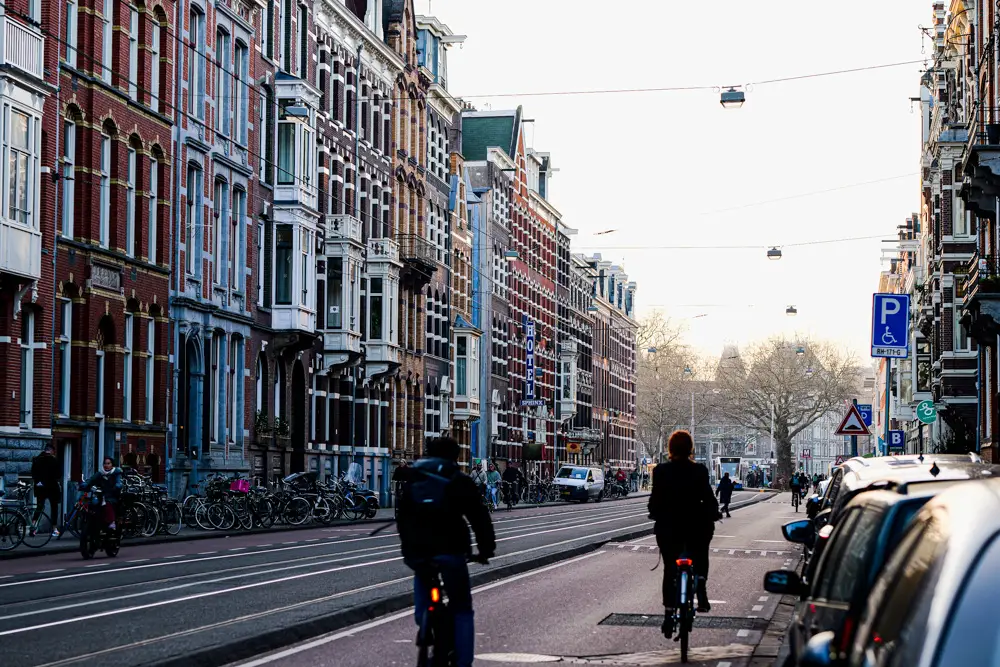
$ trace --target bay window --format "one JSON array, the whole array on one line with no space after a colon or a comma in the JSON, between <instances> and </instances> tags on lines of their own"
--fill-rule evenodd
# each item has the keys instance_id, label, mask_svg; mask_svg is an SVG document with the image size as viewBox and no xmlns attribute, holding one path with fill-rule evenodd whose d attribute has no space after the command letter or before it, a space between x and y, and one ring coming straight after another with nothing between
<instances>
[{"instance_id":1,"label":"bay window","mask_svg":"<svg viewBox=\"0 0 1000 667\"><path fill-rule=\"evenodd\" d=\"M62 177L62 203L61 234L67 238L73 238L74 232L75 190L75 157L76 139L75 135L76 125L70 121L65 121L63 126Z\"/></svg>"},{"instance_id":2,"label":"bay window","mask_svg":"<svg viewBox=\"0 0 1000 667\"><path fill-rule=\"evenodd\" d=\"M301 304L308 307L309 301L309 285L311 232L303 227L300 231L301 281L300 286L302 298Z\"/></svg>"},{"instance_id":3,"label":"bay window","mask_svg":"<svg viewBox=\"0 0 1000 667\"><path fill-rule=\"evenodd\" d=\"M284 99L279 103L278 114L278 154L277 158L278 176L278 185L290 185L300 182L300 191L295 197L312 199L317 196L312 185L316 181L315 174L317 159L317 149L312 124L315 112L306 105L290 99ZM308 110L305 114L302 109Z\"/></svg>"},{"instance_id":4,"label":"bay window","mask_svg":"<svg viewBox=\"0 0 1000 667\"><path fill-rule=\"evenodd\" d=\"M125 313L123 365L123 381L122 385L123 401L123 421L127 422L131 422L132 392L132 381L133 377L132 366L134 337L133 323L134 315L131 313Z\"/></svg>"},{"instance_id":5,"label":"bay window","mask_svg":"<svg viewBox=\"0 0 1000 667\"><path fill-rule=\"evenodd\" d=\"M155 368L155 353L156 323L154 319L150 319L147 323L147 337L145 369L145 418L146 422L151 424L154 420Z\"/></svg>"},{"instance_id":6,"label":"bay window","mask_svg":"<svg viewBox=\"0 0 1000 667\"><path fill-rule=\"evenodd\" d=\"M329 257L327 261L327 278L326 282L327 290L326 306L327 310L326 324L325 329L342 329L343 318L344 294L343 295L344 284L343 257Z\"/></svg>"},{"instance_id":7,"label":"bay window","mask_svg":"<svg viewBox=\"0 0 1000 667\"><path fill-rule=\"evenodd\" d=\"M283 185L290 185L294 183L295 123L291 121L280 121L278 125L278 184Z\"/></svg>"},{"instance_id":8,"label":"bay window","mask_svg":"<svg viewBox=\"0 0 1000 667\"><path fill-rule=\"evenodd\" d=\"M99 223L99 244L106 249L110 243L110 174L111 152L111 138L107 135L102 133L101 138L100 171L100 200Z\"/></svg>"},{"instance_id":9,"label":"bay window","mask_svg":"<svg viewBox=\"0 0 1000 667\"><path fill-rule=\"evenodd\" d=\"M275 278L275 303L279 305L291 305L292 285L293 233L292 226L288 224L276 225L275 242L275 264L274 268Z\"/></svg>"},{"instance_id":10,"label":"bay window","mask_svg":"<svg viewBox=\"0 0 1000 667\"><path fill-rule=\"evenodd\" d=\"M136 190L135 183L137 167L137 153L136 149L130 146L128 150L126 173L126 254L131 257L135 257L136 233Z\"/></svg>"},{"instance_id":11,"label":"bay window","mask_svg":"<svg viewBox=\"0 0 1000 667\"><path fill-rule=\"evenodd\" d=\"M468 395L468 383L467 379L469 358L468 339L466 336L458 336L456 343L456 395L463 397Z\"/></svg>"}]
</instances>

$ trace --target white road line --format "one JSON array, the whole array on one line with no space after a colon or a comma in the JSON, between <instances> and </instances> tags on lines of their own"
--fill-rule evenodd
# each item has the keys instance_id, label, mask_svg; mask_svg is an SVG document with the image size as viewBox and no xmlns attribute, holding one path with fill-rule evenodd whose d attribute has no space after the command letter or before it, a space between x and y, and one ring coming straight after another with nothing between
<instances>
[{"instance_id":1,"label":"white road line","mask_svg":"<svg viewBox=\"0 0 1000 667\"><path fill-rule=\"evenodd\" d=\"M754 605L753 604L752 611L756 612L760 612L763 611L763 605Z\"/></svg>"},{"instance_id":2,"label":"white road line","mask_svg":"<svg viewBox=\"0 0 1000 667\"><path fill-rule=\"evenodd\" d=\"M412 616L412 608L404 611L396 613L368 623L322 637L288 649L249 662L241 663L239 667L256 667L284 659L289 657L330 643L351 636ZM473 589L472 593L476 594L522 579L534 576L562 567L568 566L604 553L600 550L579 557L534 570Z\"/></svg>"},{"instance_id":3,"label":"white road line","mask_svg":"<svg viewBox=\"0 0 1000 667\"><path fill-rule=\"evenodd\" d=\"M0 579L12 578L14 576L12 575L0 575Z\"/></svg>"},{"instance_id":4,"label":"white road line","mask_svg":"<svg viewBox=\"0 0 1000 667\"><path fill-rule=\"evenodd\" d=\"M217 551L208 551L204 552L198 552L197 555L209 555L217 553Z\"/></svg>"},{"instance_id":5,"label":"white road line","mask_svg":"<svg viewBox=\"0 0 1000 667\"><path fill-rule=\"evenodd\" d=\"M172 555L164 556L163 558L167 559L171 559L185 557L185 554L175 554L177 555Z\"/></svg>"},{"instance_id":6,"label":"white road line","mask_svg":"<svg viewBox=\"0 0 1000 667\"><path fill-rule=\"evenodd\" d=\"M297 544L297 542L295 541L284 541L286 542L282 542L282 544L287 545Z\"/></svg>"},{"instance_id":7,"label":"white road line","mask_svg":"<svg viewBox=\"0 0 1000 667\"><path fill-rule=\"evenodd\" d=\"M234 548L230 548L229 551L231 552L244 550L247 548L245 547L236 547Z\"/></svg>"},{"instance_id":8,"label":"white road line","mask_svg":"<svg viewBox=\"0 0 1000 667\"><path fill-rule=\"evenodd\" d=\"M709 600L709 603L712 604L724 604L728 603L726 601L718 600Z\"/></svg>"},{"instance_id":9,"label":"white road line","mask_svg":"<svg viewBox=\"0 0 1000 667\"><path fill-rule=\"evenodd\" d=\"M641 548L638 546L634 546L632 549L633 552L637 551Z\"/></svg>"},{"instance_id":10,"label":"white road line","mask_svg":"<svg viewBox=\"0 0 1000 667\"><path fill-rule=\"evenodd\" d=\"M93 564L89 564L83 566L87 568L104 567L110 565L110 563L95 563Z\"/></svg>"},{"instance_id":11,"label":"white road line","mask_svg":"<svg viewBox=\"0 0 1000 667\"><path fill-rule=\"evenodd\" d=\"M717 667L731 667L732 663L728 661L724 661L717 664Z\"/></svg>"},{"instance_id":12,"label":"white road line","mask_svg":"<svg viewBox=\"0 0 1000 667\"><path fill-rule=\"evenodd\" d=\"M746 629L742 629L737 632L737 636L740 637L748 637L750 633L750 631Z\"/></svg>"},{"instance_id":13,"label":"white road line","mask_svg":"<svg viewBox=\"0 0 1000 667\"><path fill-rule=\"evenodd\" d=\"M761 602L767 602L769 598L769 596L765 596L760 596L758 601Z\"/></svg>"},{"instance_id":14,"label":"white road line","mask_svg":"<svg viewBox=\"0 0 1000 667\"><path fill-rule=\"evenodd\" d=\"M128 560L127 563L135 563L146 562L150 560L149 558L141 558L143 559L138 559Z\"/></svg>"},{"instance_id":15,"label":"white road line","mask_svg":"<svg viewBox=\"0 0 1000 667\"><path fill-rule=\"evenodd\" d=\"M784 540L764 540L756 539L758 540L753 540L754 542L775 543L785 543L788 541Z\"/></svg>"},{"instance_id":16,"label":"white road line","mask_svg":"<svg viewBox=\"0 0 1000 667\"><path fill-rule=\"evenodd\" d=\"M268 543L266 544L265 544L255 545L260 548L264 548L273 546L273 543Z\"/></svg>"},{"instance_id":17,"label":"white road line","mask_svg":"<svg viewBox=\"0 0 1000 667\"><path fill-rule=\"evenodd\" d=\"M308 543L320 541L319 540L319 538L313 538L305 540L305 542L310 542Z\"/></svg>"},{"instance_id":18,"label":"white road line","mask_svg":"<svg viewBox=\"0 0 1000 667\"><path fill-rule=\"evenodd\" d=\"M65 568L56 568L58 569L53 569L41 571L38 571L37 574L45 574L59 572L65 571Z\"/></svg>"},{"instance_id":19,"label":"white road line","mask_svg":"<svg viewBox=\"0 0 1000 667\"><path fill-rule=\"evenodd\" d=\"M767 552L766 551L762 551L760 552L762 556L766 556L767 554Z\"/></svg>"},{"instance_id":20,"label":"white road line","mask_svg":"<svg viewBox=\"0 0 1000 667\"><path fill-rule=\"evenodd\" d=\"M733 555L735 554L735 550L733 549L731 549L728 551L729 555Z\"/></svg>"}]
</instances>

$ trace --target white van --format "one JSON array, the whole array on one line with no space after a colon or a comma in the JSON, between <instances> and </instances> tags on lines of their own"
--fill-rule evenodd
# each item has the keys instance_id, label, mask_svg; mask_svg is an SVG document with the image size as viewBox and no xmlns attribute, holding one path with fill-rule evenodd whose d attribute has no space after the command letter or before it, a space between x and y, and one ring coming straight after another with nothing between
<instances>
[{"instance_id":1,"label":"white van","mask_svg":"<svg viewBox=\"0 0 1000 667\"><path fill-rule=\"evenodd\" d=\"M559 487L560 497L564 500L586 502L591 499L600 502L604 487L604 473L600 468L584 466L562 466L552 482Z\"/></svg>"}]
</instances>

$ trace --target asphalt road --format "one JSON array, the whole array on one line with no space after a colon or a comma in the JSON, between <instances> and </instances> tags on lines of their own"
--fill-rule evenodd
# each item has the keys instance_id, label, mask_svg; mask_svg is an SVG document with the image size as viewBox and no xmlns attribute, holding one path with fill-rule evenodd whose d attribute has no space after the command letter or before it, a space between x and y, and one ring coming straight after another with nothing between
<instances>
[{"instance_id":1,"label":"asphalt road","mask_svg":"<svg viewBox=\"0 0 1000 667\"><path fill-rule=\"evenodd\" d=\"M661 570L651 571L659 557L652 537L607 545L600 550L476 588L474 596L477 640L477 666L515 666L559 661L565 664L655 665L679 663L678 645L661 637L658 618L642 620L662 613L660 594ZM795 517L786 495L733 511L733 516L718 526L712 547L709 592L713 610L700 616L692 640L692 663L714 667L743 667L751 664L751 655L780 599L762 590L763 573L791 565L801 553L781 537L780 526ZM234 667L280 666L285 667L389 667L415 664L415 625L409 609L250 660L234 663ZM651 624L647 626L624 625L638 620Z\"/></svg>"},{"instance_id":2,"label":"asphalt road","mask_svg":"<svg viewBox=\"0 0 1000 667\"><path fill-rule=\"evenodd\" d=\"M410 593L410 571L402 564L393 527L371 537L369 525L137 546L124 548L115 560L101 556L87 563L75 554L55 554L34 558L0 562L0 638L5 662L21 666L96 663L107 666L155 664L173 659L188 660L206 648L245 643L271 632L288 629L288 645L300 638L292 629L319 618L347 610L363 609L379 601ZM599 543L649 527L645 497L598 504L556 506L494 514L498 540L498 555L487 568L502 568L591 543ZM755 496L745 492L734 497L735 503Z\"/></svg>"}]
</instances>

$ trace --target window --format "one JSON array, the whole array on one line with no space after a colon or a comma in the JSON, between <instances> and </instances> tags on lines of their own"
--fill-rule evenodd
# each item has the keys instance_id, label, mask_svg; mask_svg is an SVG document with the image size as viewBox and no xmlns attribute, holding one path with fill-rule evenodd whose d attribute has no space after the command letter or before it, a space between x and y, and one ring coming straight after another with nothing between
<instances>
[{"instance_id":1,"label":"window","mask_svg":"<svg viewBox=\"0 0 1000 667\"><path fill-rule=\"evenodd\" d=\"M953 327L954 337L954 351L959 352L964 352L970 349L969 333L965 325L962 321L962 310L956 301L953 308L954 323ZM957 283L964 281L964 276L955 276L956 288L958 287Z\"/></svg>"},{"instance_id":2,"label":"window","mask_svg":"<svg viewBox=\"0 0 1000 667\"><path fill-rule=\"evenodd\" d=\"M213 243L214 283L221 285L223 280L225 260L225 256L223 248L223 234L230 216L228 196L228 184L222 181L216 181L214 204L215 209L214 213L215 223L212 232Z\"/></svg>"},{"instance_id":3,"label":"window","mask_svg":"<svg viewBox=\"0 0 1000 667\"><path fill-rule=\"evenodd\" d=\"M257 259L255 268L257 279L257 303L260 307L264 305L264 238L265 234L263 225L258 225L257 230Z\"/></svg>"},{"instance_id":4,"label":"window","mask_svg":"<svg viewBox=\"0 0 1000 667\"><path fill-rule=\"evenodd\" d=\"M278 185L290 185L294 183L295 128L295 124L290 121L283 121L278 123Z\"/></svg>"},{"instance_id":5,"label":"window","mask_svg":"<svg viewBox=\"0 0 1000 667\"><path fill-rule=\"evenodd\" d=\"M292 47L292 20L294 4L293 0L284 0L283 4L281 20L281 68L289 74L293 73L292 66L294 59Z\"/></svg>"},{"instance_id":6,"label":"window","mask_svg":"<svg viewBox=\"0 0 1000 667\"><path fill-rule=\"evenodd\" d=\"M151 318L147 323L147 336L145 372L145 419L147 423L153 423L154 419L154 405L155 385L154 381L155 371L155 344L156 324L155 320Z\"/></svg>"},{"instance_id":7,"label":"window","mask_svg":"<svg viewBox=\"0 0 1000 667\"><path fill-rule=\"evenodd\" d=\"M456 394L459 396L468 396L467 372L468 362L468 345L469 341L467 336L458 336L456 343Z\"/></svg>"},{"instance_id":8,"label":"window","mask_svg":"<svg viewBox=\"0 0 1000 667\"><path fill-rule=\"evenodd\" d=\"M301 274L301 304L306 307L310 307L309 291L311 259L312 234L309 230L302 228L300 236Z\"/></svg>"},{"instance_id":9,"label":"window","mask_svg":"<svg viewBox=\"0 0 1000 667\"><path fill-rule=\"evenodd\" d=\"M274 30L276 15L275 0L267 0L266 14L264 18L264 24L263 28L264 36L264 53L266 57L273 60L275 47Z\"/></svg>"},{"instance_id":10,"label":"window","mask_svg":"<svg viewBox=\"0 0 1000 667\"><path fill-rule=\"evenodd\" d=\"M111 152L111 138L105 134L101 134L100 174L100 200L99 223L99 242L102 247L107 248L110 242L110 174Z\"/></svg>"},{"instance_id":11,"label":"window","mask_svg":"<svg viewBox=\"0 0 1000 667\"><path fill-rule=\"evenodd\" d=\"M136 209L136 191L135 182L137 166L137 154L136 149L130 146L128 150L126 181L126 254L131 257L135 257L136 233L135 225Z\"/></svg>"},{"instance_id":12,"label":"window","mask_svg":"<svg viewBox=\"0 0 1000 667\"><path fill-rule=\"evenodd\" d=\"M105 384L104 380L105 364L105 354L103 348L96 350L96 371L95 375L96 387L96 403L95 416L100 417L104 415L104 397Z\"/></svg>"},{"instance_id":13,"label":"window","mask_svg":"<svg viewBox=\"0 0 1000 667\"><path fill-rule=\"evenodd\" d=\"M113 22L114 18L113 14L114 0L103 0L102 21L102 69L101 74L102 78L106 83L110 84L113 64L112 59L113 29Z\"/></svg>"},{"instance_id":14,"label":"window","mask_svg":"<svg viewBox=\"0 0 1000 667\"><path fill-rule=\"evenodd\" d=\"M202 218L203 208L201 204L202 176L202 171L192 164L188 166L187 177L187 208L185 238L186 266L188 275L196 275L198 248L197 240Z\"/></svg>"},{"instance_id":15,"label":"window","mask_svg":"<svg viewBox=\"0 0 1000 667\"><path fill-rule=\"evenodd\" d=\"M32 221L29 203L33 197L33 183L31 177L32 171L29 167L32 152L31 132L33 125L28 115L12 110L10 116L8 172L9 186L9 219L24 225L30 225Z\"/></svg>"},{"instance_id":16,"label":"window","mask_svg":"<svg viewBox=\"0 0 1000 667\"><path fill-rule=\"evenodd\" d=\"M123 364L123 382L122 386L123 400L123 421L127 422L131 422L132 392L133 369L132 367L134 338L133 320L135 316L131 313L126 313L125 318Z\"/></svg>"},{"instance_id":17,"label":"window","mask_svg":"<svg viewBox=\"0 0 1000 667\"><path fill-rule=\"evenodd\" d=\"M293 233L291 224L276 225L275 260L275 303L281 305L291 305L292 273Z\"/></svg>"},{"instance_id":18,"label":"window","mask_svg":"<svg viewBox=\"0 0 1000 667\"><path fill-rule=\"evenodd\" d=\"M188 111L198 119L204 119L205 65L205 16L198 8L192 7L189 16L189 40L193 46L186 49L188 61ZM109 3L112 0L104 0Z\"/></svg>"},{"instance_id":19,"label":"window","mask_svg":"<svg viewBox=\"0 0 1000 667\"><path fill-rule=\"evenodd\" d=\"M234 336L231 341L229 359L229 371L228 394L230 407L229 411L228 440L234 443L241 439L237 437L242 421L240 417L239 384L243 375L242 368L240 350L241 338Z\"/></svg>"},{"instance_id":20,"label":"window","mask_svg":"<svg viewBox=\"0 0 1000 667\"><path fill-rule=\"evenodd\" d=\"M73 67L77 66L77 29L78 5L76 0L67 0L66 5L66 20L65 18L66 31L63 37L65 48L64 57L67 64Z\"/></svg>"},{"instance_id":21,"label":"window","mask_svg":"<svg viewBox=\"0 0 1000 667\"><path fill-rule=\"evenodd\" d=\"M383 279L378 277L372 277L369 282L369 313L370 323L368 340L383 340Z\"/></svg>"},{"instance_id":22,"label":"window","mask_svg":"<svg viewBox=\"0 0 1000 667\"><path fill-rule=\"evenodd\" d=\"M327 261L327 292L326 305L327 309L326 328L331 329L342 329L343 305L343 284L344 274L342 257L329 257Z\"/></svg>"},{"instance_id":23,"label":"window","mask_svg":"<svg viewBox=\"0 0 1000 667\"><path fill-rule=\"evenodd\" d=\"M231 126L230 106L232 93L230 55L230 37L225 31L219 30L216 37L216 77L215 86L216 130L225 135L229 135Z\"/></svg>"},{"instance_id":24,"label":"window","mask_svg":"<svg viewBox=\"0 0 1000 667\"><path fill-rule=\"evenodd\" d=\"M830 553L822 560L829 566L820 568L820 577L816 584L813 596L822 599L835 602L850 602L859 588L867 585L869 563L882 523L883 512L876 507L864 509L854 509L845 518L838 530L842 535L840 539L831 541Z\"/></svg>"},{"instance_id":25,"label":"window","mask_svg":"<svg viewBox=\"0 0 1000 667\"><path fill-rule=\"evenodd\" d=\"M73 238L74 230L75 186L75 153L76 141L75 132L76 126L73 122L66 120L63 125L62 177L62 207L61 230L62 235L67 238Z\"/></svg>"},{"instance_id":26,"label":"window","mask_svg":"<svg viewBox=\"0 0 1000 667\"><path fill-rule=\"evenodd\" d=\"M158 226L158 181L159 177L158 170L158 161L155 159L150 159L149 168L148 203L148 245L147 249L148 257L148 261L155 264L157 260Z\"/></svg>"},{"instance_id":27,"label":"window","mask_svg":"<svg viewBox=\"0 0 1000 667\"><path fill-rule=\"evenodd\" d=\"M308 11L307 7L303 5L299 5L298 27L299 29L298 43L299 49L299 70L298 74L300 78L306 79L308 74Z\"/></svg>"},{"instance_id":28,"label":"window","mask_svg":"<svg viewBox=\"0 0 1000 667\"><path fill-rule=\"evenodd\" d=\"M233 98L233 121L236 125L236 140L243 145L247 145L248 117L248 89L246 81L249 75L248 68L248 48L241 42L237 42L234 53L234 64L235 90Z\"/></svg>"},{"instance_id":29,"label":"window","mask_svg":"<svg viewBox=\"0 0 1000 667\"><path fill-rule=\"evenodd\" d=\"M160 73L161 62L160 57L160 50L161 28L158 17L154 16L151 23L150 46L150 82L149 89L150 101L149 105L152 110L159 111Z\"/></svg>"},{"instance_id":30,"label":"window","mask_svg":"<svg viewBox=\"0 0 1000 667\"><path fill-rule=\"evenodd\" d=\"M34 380L35 312L29 309L24 309L21 314L22 320L22 328L20 344L21 352L20 424L25 427L31 428L32 422Z\"/></svg>"},{"instance_id":31,"label":"window","mask_svg":"<svg viewBox=\"0 0 1000 667\"><path fill-rule=\"evenodd\" d=\"M256 363L255 388L255 409L256 413L264 414L264 394L265 390L264 379L264 370L262 361L259 355Z\"/></svg>"},{"instance_id":32,"label":"window","mask_svg":"<svg viewBox=\"0 0 1000 667\"><path fill-rule=\"evenodd\" d=\"M219 412L221 383L224 379L224 362L223 355L225 350L223 336L216 334L212 337L211 352L211 359L212 363L210 371L209 386L210 407L209 405L210 437L211 442L219 442L220 417Z\"/></svg>"},{"instance_id":33,"label":"window","mask_svg":"<svg viewBox=\"0 0 1000 667\"><path fill-rule=\"evenodd\" d=\"M59 299L59 338L56 339L56 343L59 347L59 388L56 394L56 412L65 417L69 416L69 402L73 352L73 302L68 299Z\"/></svg>"},{"instance_id":34,"label":"window","mask_svg":"<svg viewBox=\"0 0 1000 667\"><path fill-rule=\"evenodd\" d=\"M312 139L312 132L303 125L301 129L302 131L302 145L300 146L301 162L301 171L300 176L304 180L307 188L312 181L313 164L315 153L315 148Z\"/></svg>"},{"instance_id":35,"label":"window","mask_svg":"<svg viewBox=\"0 0 1000 667\"><path fill-rule=\"evenodd\" d=\"M136 100L138 91L138 45L139 23L139 14L137 10L134 6L129 6L130 21L129 30L129 78L128 87L129 95L132 100Z\"/></svg>"},{"instance_id":36,"label":"window","mask_svg":"<svg viewBox=\"0 0 1000 667\"><path fill-rule=\"evenodd\" d=\"M232 224L230 228L229 261L229 283L232 289L240 292L244 291L244 282L245 278L244 263L242 254L245 243L246 192L241 189L235 189L233 193L232 214Z\"/></svg>"}]
</instances>

